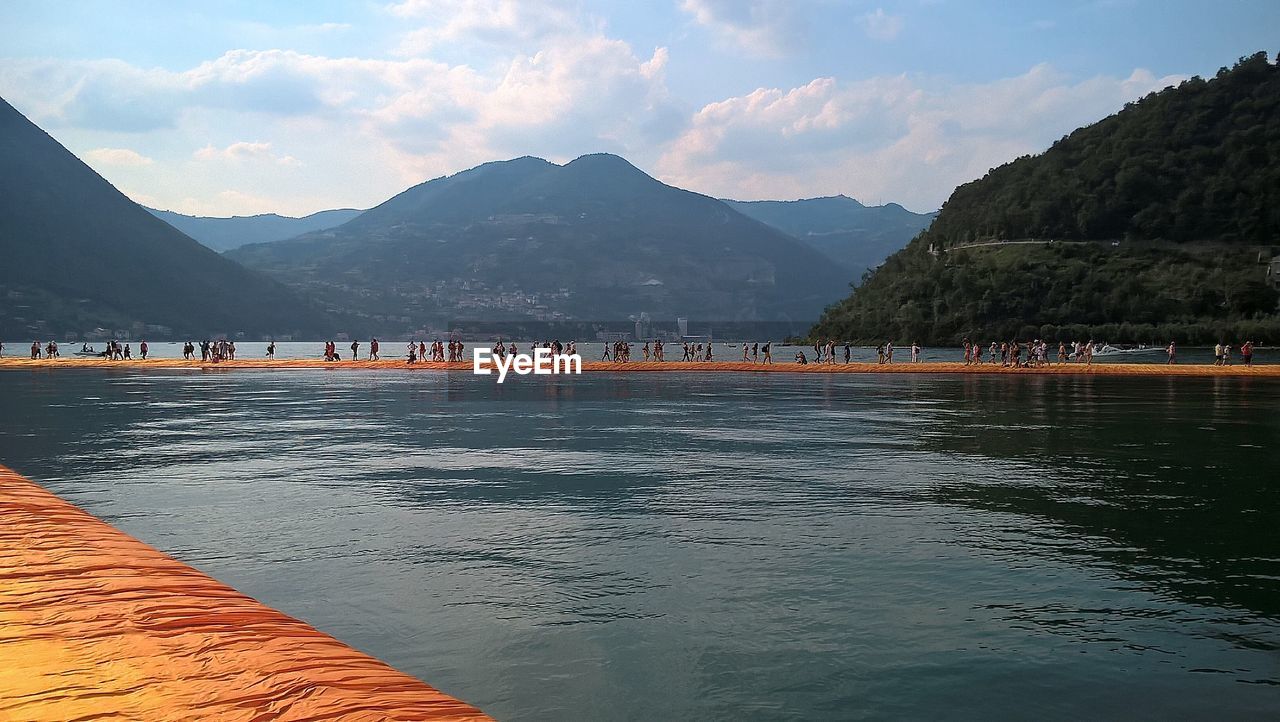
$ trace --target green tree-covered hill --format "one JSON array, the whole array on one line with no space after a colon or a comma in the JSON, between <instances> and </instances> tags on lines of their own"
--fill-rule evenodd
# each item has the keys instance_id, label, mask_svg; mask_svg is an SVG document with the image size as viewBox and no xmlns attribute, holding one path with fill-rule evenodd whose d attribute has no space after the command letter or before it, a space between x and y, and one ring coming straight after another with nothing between
<instances>
[{"instance_id":1,"label":"green tree-covered hill","mask_svg":"<svg viewBox=\"0 0 1280 722\"><path fill-rule=\"evenodd\" d=\"M1194 78L1128 105L1117 114L1066 136L1041 155L1020 158L958 188L944 205L933 225L878 269L846 300L828 309L812 335L860 339L916 339L926 343L953 343L962 338L1105 338L1116 341L1209 343L1222 338L1280 343L1279 292L1267 270L1280 245L1280 69L1261 52L1208 80Z\"/></svg>"}]
</instances>

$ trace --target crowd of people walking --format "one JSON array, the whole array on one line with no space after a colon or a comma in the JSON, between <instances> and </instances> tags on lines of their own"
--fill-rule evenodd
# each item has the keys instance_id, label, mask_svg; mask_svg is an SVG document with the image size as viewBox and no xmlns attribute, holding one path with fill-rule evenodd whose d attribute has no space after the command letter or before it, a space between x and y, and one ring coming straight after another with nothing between
<instances>
[{"instance_id":1,"label":"crowd of people walking","mask_svg":"<svg viewBox=\"0 0 1280 722\"><path fill-rule=\"evenodd\" d=\"M1016 368L1035 368L1049 365L1077 363L1090 366L1098 355L1116 355L1161 353L1160 347L1116 348L1092 341L1058 341L1055 355L1051 343L1044 340L974 342L965 337L960 344L959 355L964 366L992 365ZM807 348L796 351L794 361L798 364L871 363L872 357L859 358L860 349L851 342L827 339L813 342L811 357ZM408 342L406 352L407 362L467 362L465 342L452 338L444 342L437 338L429 344L424 340ZM630 363L638 345L643 362L666 362L666 344L660 338L639 343L621 340L604 343L600 362ZM182 358L209 363L236 360L236 342L226 339L183 343ZM1213 365L1231 365L1236 354L1243 365L1252 366L1256 344L1249 339L1236 347L1224 342L1213 346ZM75 355L122 361L135 359L131 344L111 339L102 352L85 343ZM740 348L742 363L772 364L772 342L722 343L725 349ZM717 360L714 343L685 341L680 344L680 362L712 362ZM366 349L358 339L349 342L350 360L360 360L362 350L367 361L381 360L379 339L371 338ZM33 341L30 347L31 360L62 358L58 342ZM557 355L578 353L576 340L563 344L558 340L530 343L529 351L545 348ZM874 346L874 363L887 365L896 363L898 350L891 340ZM491 348L495 356L500 358L520 352L517 343L497 339ZM343 360L334 341L324 343L323 360L335 362ZM916 342L905 349L908 364L922 363L922 347ZM1178 364L1179 352L1177 342L1170 342L1163 349L1166 364ZM150 352L148 341L138 343L137 359L148 359ZM277 343L272 341L267 344L265 358L275 360ZM0 343L0 357L5 346Z\"/></svg>"}]
</instances>

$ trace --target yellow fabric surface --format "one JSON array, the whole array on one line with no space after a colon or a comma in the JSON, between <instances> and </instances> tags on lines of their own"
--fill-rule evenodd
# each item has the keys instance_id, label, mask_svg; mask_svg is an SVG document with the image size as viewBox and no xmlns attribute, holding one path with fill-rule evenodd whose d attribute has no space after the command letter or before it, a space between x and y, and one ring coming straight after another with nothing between
<instances>
[{"instance_id":1,"label":"yellow fabric surface","mask_svg":"<svg viewBox=\"0 0 1280 722\"><path fill-rule=\"evenodd\" d=\"M1238 363L1228 366L1216 366L1208 364L1112 363L1095 362L1091 367L1082 363L1054 364L1039 368L1008 368L987 363L967 367L958 362L936 362L912 364L900 359L893 364L859 363L815 364L801 365L790 362L794 359L778 357L779 363L768 365L728 361L704 362L633 362L621 363L583 360L583 373L603 371L616 372L682 371L722 372L835 373L950 373L973 375L984 374L1081 374L1115 376L1215 376L1280 377L1280 364L1247 367ZM253 369L325 369L342 370L380 369L472 371L472 362L421 362L410 365L402 358L370 362L366 360L327 362L320 359L240 359L215 363L154 358L146 360L110 361L94 358L26 359L28 358L0 357L0 370L45 369L111 368L125 370L152 369L192 369L215 370Z\"/></svg>"},{"instance_id":2,"label":"yellow fabric surface","mask_svg":"<svg viewBox=\"0 0 1280 722\"><path fill-rule=\"evenodd\" d=\"M485 714L303 623L256 601L108 525L0 465L0 721L127 720L484 720Z\"/></svg>"}]
</instances>

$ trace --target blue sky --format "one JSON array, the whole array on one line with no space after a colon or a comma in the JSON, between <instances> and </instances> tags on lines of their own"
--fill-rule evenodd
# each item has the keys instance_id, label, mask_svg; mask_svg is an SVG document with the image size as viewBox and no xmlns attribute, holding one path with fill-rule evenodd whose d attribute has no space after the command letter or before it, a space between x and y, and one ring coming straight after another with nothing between
<instances>
[{"instance_id":1,"label":"blue sky","mask_svg":"<svg viewBox=\"0 0 1280 722\"><path fill-rule=\"evenodd\" d=\"M1113 113L1125 102L1194 74L1207 75L1258 49L1275 53L1280 1L1148 2L1133 0L1046 2L692 0L571 2L528 0L418 0L286 2L7 2L0 4L0 94L133 198L151 205L195 214L224 215L276 211L295 215L331 207L373 205L414 183L491 160L529 154L563 162L587 152L617 152L666 182L717 196L750 199L846 194L870 203L897 201L917 211L936 208L956 186L1009 159L1042 150L1071 129Z\"/></svg>"}]
</instances>

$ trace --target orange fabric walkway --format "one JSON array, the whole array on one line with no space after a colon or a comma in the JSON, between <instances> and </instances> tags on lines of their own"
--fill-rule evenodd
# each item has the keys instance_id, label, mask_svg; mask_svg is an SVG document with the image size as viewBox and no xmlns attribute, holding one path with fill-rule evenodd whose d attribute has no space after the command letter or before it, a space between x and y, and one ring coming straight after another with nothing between
<instances>
[{"instance_id":1,"label":"orange fabric walkway","mask_svg":"<svg viewBox=\"0 0 1280 722\"><path fill-rule=\"evenodd\" d=\"M108 525L0 465L0 720L42 721L91 720L489 720L482 712L339 642L304 623L273 610Z\"/></svg>"},{"instance_id":2,"label":"orange fabric walkway","mask_svg":"<svg viewBox=\"0 0 1280 722\"><path fill-rule=\"evenodd\" d=\"M642 362L616 363L583 360L583 372L734 372L896 374L918 373L931 374L999 375L1054 374L1108 376L1231 376L1280 378L1280 364L1247 367L1240 364L1225 366L1194 364L1095 363L1090 367L1081 363L1055 364L1039 368L1008 368L985 363L978 366L966 366L958 362L907 363L903 362L883 365L873 363L815 364L778 363L767 365L732 361L704 362ZM318 359L289 359L285 360L241 359L213 364L179 359L157 359L121 361L109 361L93 358L64 358L48 360L5 357L0 359L0 370L41 369L111 368L127 370L148 369L310 369L357 370L378 369L472 371L472 362L452 363L427 362L410 365L402 358L372 362L366 360L329 362Z\"/></svg>"}]
</instances>

